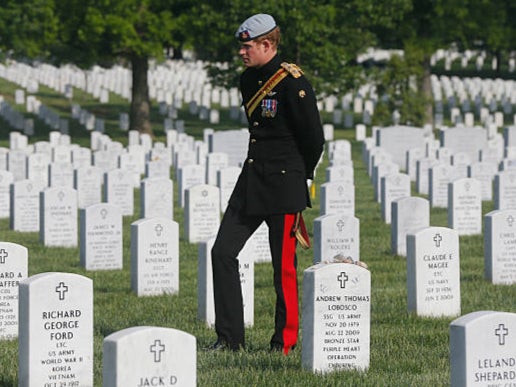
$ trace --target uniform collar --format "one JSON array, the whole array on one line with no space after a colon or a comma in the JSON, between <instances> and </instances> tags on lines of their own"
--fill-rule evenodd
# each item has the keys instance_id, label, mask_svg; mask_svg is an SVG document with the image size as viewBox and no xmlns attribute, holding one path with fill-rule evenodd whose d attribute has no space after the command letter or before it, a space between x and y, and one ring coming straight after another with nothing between
<instances>
[{"instance_id":1,"label":"uniform collar","mask_svg":"<svg viewBox=\"0 0 516 387\"><path fill-rule=\"evenodd\" d=\"M282 61L278 54L276 54L270 61L260 68L256 70L259 75L267 76L271 76L277 71L280 66Z\"/></svg>"}]
</instances>

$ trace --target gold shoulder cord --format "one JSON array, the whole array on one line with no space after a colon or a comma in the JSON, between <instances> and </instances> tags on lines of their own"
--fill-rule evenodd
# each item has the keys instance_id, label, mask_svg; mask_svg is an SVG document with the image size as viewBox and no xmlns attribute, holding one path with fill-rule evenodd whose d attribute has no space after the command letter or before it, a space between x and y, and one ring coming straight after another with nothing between
<instances>
[{"instance_id":1,"label":"gold shoulder cord","mask_svg":"<svg viewBox=\"0 0 516 387\"><path fill-rule=\"evenodd\" d=\"M296 64L284 62L281 65L284 69L290 73L294 78L299 78L303 73L303 72Z\"/></svg>"}]
</instances>

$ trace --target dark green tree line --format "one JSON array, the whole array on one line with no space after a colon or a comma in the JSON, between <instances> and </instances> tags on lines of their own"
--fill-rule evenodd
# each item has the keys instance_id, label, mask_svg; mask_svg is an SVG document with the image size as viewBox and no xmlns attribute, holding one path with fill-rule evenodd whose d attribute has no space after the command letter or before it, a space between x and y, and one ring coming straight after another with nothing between
<instances>
[{"instance_id":1,"label":"dark green tree line","mask_svg":"<svg viewBox=\"0 0 516 387\"><path fill-rule=\"evenodd\" d=\"M130 129L151 133L149 114L150 104L147 77L149 58L162 59L168 54L180 59L184 50L192 50L197 58L217 64L210 69L214 82L235 86L241 66L237 56L238 44L234 37L235 30L244 19L257 12L273 14L282 31L281 54L285 60L296 63L304 69L320 95L341 95L357 88L367 79L363 68L355 58L371 46L405 49L405 57L396 59L377 79L380 92L395 95L388 99L388 110L403 105L405 119L417 124L431 122L430 57L439 48L445 48L454 43L465 49L480 44L500 58L514 49L516 33L516 4L508 0L264 0L258 4L235 0L69 0L5 0L0 3L0 49L4 57L28 60L46 60L56 64L70 62L85 68L95 64L109 66L115 63L123 63L131 67L133 75L132 100L130 110Z\"/></svg>"}]
</instances>

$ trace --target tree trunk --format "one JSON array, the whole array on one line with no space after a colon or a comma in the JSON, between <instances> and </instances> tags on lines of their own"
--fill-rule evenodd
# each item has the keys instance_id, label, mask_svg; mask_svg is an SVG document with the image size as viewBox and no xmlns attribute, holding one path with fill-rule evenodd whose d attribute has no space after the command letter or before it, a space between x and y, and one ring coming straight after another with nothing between
<instances>
[{"instance_id":1,"label":"tree trunk","mask_svg":"<svg viewBox=\"0 0 516 387\"><path fill-rule=\"evenodd\" d=\"M150 119L150 104L148 82L148 57L142 57L134 56L131 58L132 72L132 99L130 109L130 130L135 130L141 133L153 134Z\"/></svg>"},{"instance_id":2,"label":"tree trunk","mask_svg":"<svg viewBox=\"0 0 516 387\"><path fill-rule=\"evenodd\" d=\"M425 104L424 122L433 125L434 121L433 110L433 100L431 84L431 69L430 56L425 54L423 61L423 72L421 90L424 96Z\"/></svg>"}]
</instances>

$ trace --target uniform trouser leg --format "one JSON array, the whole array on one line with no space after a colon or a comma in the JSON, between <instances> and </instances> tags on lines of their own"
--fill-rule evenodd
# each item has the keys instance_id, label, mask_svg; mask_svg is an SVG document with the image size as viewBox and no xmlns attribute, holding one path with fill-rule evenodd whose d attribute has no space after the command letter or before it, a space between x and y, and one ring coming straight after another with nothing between
<instances>
[{"instance_id":1,"label":"uniform trouser leg","mask_svg":"<svg viewBox=\"0 0 516 387\"><path fill-rule=\"evenodd\" d=\"M245 346L244 329L243 304L239 268L239 263L237 256L247 241L263 220L262 218L245 216L229 206L224 215L215 241L212 250L212 262L215 309L215 329L219 339L226 341L232 349L238 349Z\"/></svg>"},{"instance_id":2,"label":"uniform trouser leg","mask_svg":"<svg viewBox=\"0 0 516 387\"><path fill-rule=\"evenodd\" d=\"M285 354L296 345L299 325L297 270L296 243L295 237L292 233L292 229L295 217L295 214L272 215L266 220L269 227L269 240L271 251L272 261L274 272L274 283L276 294L275 331L271 341L271 346L280 346Z\"/></svg>"}]
</instances>

